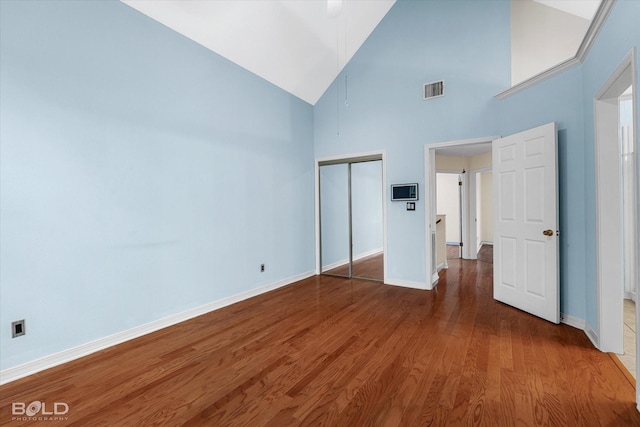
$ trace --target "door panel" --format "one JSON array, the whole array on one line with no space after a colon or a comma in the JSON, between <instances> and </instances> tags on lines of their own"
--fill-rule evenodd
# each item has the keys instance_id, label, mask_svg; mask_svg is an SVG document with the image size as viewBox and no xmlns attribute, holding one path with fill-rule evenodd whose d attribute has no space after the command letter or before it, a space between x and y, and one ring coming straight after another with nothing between
<instances>
[{"instance_id":1,"label":"door panel","mask_svg":"<svg viewBox=\"0 0 640 427\"><path fill-rule=\"evenodd\" d=\"M555 323L559 323L558 243L556 129L555 122L497 140L493 144L494 186L494 205L497 210L494 220L494 298L505 303Z\"/></svg>"},{"instance_id":2,"label":"door panel","mask_svg":"<svg viewBox=\"0 0 640 427\"><path fill-rule=\"evenodd\" d=\"M382 160L351 164L351 186L352 226L353 258L353 277L372 279L383 281L384 277L383 270L383 200L382 173Z\"/></svg>"},{"instance_id":3,"label":"door panel","mask_svg":"<svg viewBox=\"0 0 640 427\"><path fill-rule=\"evenodd\" d=\"M322 272L346 277L350 277L349 254L349 209L348 204L349 200L348 187L348 163L320 166L320 194L321 265Z\"/></svg>"}]
</instances>

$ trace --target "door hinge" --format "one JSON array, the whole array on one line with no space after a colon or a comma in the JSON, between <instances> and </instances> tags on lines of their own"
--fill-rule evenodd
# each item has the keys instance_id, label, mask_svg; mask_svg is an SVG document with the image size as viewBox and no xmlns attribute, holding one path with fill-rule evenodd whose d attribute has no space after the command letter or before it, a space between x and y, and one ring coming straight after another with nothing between
<instances>
[{"instance_id":1,"label":"door hinge","mask_svg":"<svg viewBox=\"0 0 640 427\"><path fill-rule=\"evenodd\" d=\"M463 247L463 242L460 242L459 245L461 247Z\"/></svg>"}]
</instances>

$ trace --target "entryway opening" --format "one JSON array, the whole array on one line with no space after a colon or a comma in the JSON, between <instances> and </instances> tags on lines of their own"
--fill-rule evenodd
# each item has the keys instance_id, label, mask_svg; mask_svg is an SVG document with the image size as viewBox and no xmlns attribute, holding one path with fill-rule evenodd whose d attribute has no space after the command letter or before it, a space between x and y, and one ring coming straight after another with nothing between
<instances>
[{"instance_id":1,"label":"entryway opening","mask_svg":"<svg viewBox=\"0 0 640 427\"><path fill-rule=\"evenodd\" d=\"M638 308L635 303L638 286L638 267L640 260L638 237L638 164L636 119L635 53L633 49L626 57L595 96L596 230L597 271L596 278L598 297L598 329L597 344L601 351L616 353L623 364L629 365L628 370L636 379L637 403L640 399L637 375L639 361L637 357L639 344L635 338L638 324Z\"/></svg>"},{"instance_id":2,"label":"entryway opening","mask_svg":"<svg viewBox=\"0 0 640 427\"><path fill-rule=\"evenodd\" d=\"M428 270L432 288L439 280L438 272L448 268L449 260L455 259L487 261L492 263L493 225L492 209L493 205L491 166L492 162L492 140L498 137L491 137L470 140L454 141L426 146L427 195L430 201L426 217L428 236L431 240L431 261Z\"/></svg>"}]
</instances>

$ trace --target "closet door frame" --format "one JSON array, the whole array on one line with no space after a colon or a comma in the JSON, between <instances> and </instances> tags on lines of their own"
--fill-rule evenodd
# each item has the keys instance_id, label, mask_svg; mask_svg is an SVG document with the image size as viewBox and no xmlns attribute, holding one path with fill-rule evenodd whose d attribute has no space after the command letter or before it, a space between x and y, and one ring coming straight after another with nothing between
<instances>
[{"instance_id":1,"label":"closet door frame","mask_svg":"<svg viewBox=\"0 0 640 427\"><path fill-rule=\"evenodd\" d=\"M383 190L382 205L383 245L383 283L387 283L387 224L386 220L387 202L386 168L384 158L385 154L384 151L379 151L347 156L342 156L316 159L315 166L316 233L316 275L325 274L332 276L334 275L322 272L322 238L321 229L322 225L321 216L320 177L320 167L329 165L348 164L348 214L349 236L349 278L360 278L368 280L381 281L376 279L357 277L353 277L353 244L352 219L351 168L351 164L375 161L381 161L382 171L382 186Z\"/></svg>"}]
</instances>

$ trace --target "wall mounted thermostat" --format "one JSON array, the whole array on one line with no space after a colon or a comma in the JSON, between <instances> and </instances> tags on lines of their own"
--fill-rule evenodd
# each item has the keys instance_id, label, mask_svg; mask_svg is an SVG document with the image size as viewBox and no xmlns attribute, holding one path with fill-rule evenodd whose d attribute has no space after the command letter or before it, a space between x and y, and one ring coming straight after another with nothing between
<instances>
[{"instance_id":1,"label":"wall mounted thermostat","mask_svg":"<svg viewBox=\"0 0 640 427\"><path fill-rule=\"evenodd\" d=\"M418 183L413 183L411 184L399 184L391 185L391 201L418 201Z\"/></svg>"}]
</instances>

